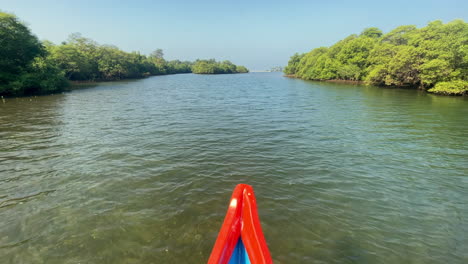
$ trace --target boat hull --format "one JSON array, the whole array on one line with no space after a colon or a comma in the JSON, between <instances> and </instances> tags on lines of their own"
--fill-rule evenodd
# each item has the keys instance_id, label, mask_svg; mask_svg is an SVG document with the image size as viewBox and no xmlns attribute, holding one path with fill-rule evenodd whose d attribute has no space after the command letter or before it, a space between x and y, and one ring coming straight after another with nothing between
<instances>
[{"instance_id":1,"label":"boat hull","mask_svg":"<svg viewBox=\"0 0 468 264\"><path fill-rule=\"evenodd\" d=\"M256 200L253 189L250 185L242 184L238 184L234 190L230 202L228 210L207 264L241 264L245 263L262 264L267 264L272 263L271 256L263 234L257 210Z\"/></svg>"}]
</instances>

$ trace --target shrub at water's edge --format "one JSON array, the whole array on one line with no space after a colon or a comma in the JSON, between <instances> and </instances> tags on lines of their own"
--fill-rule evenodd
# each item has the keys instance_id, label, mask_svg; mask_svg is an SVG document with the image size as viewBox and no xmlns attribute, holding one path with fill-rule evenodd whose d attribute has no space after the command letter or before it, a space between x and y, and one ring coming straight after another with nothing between
<instances>
[{"instance_id":1,"label":"shrub at water's edge","mask_svg":"<svg viewBox=\"0 0 468 264\"><path fill-rule=\"evenodd\" d=\"M378 28L367 28L359 35L353 34L330 47L321 47L304 54L294 54L289 61L284 73L287 75L310 80L340 80L363 81L370 84L390 86L410 86L440 94L466 94L458 81L468 81L468 24L461 20L455 20L445 24L440 21L431 22L425 27L419 29L414 26L401 26L384 35ZM445 83L437 89L437 84L441 82L454 82L449 85ZM447 90L440 87L453 87Z\"/></svg>"},{"instance_id":2,"label":"shrub at water's edge","mask_svg":"<svg viewBox=\"0 0 468 264\"><path fill-rule=\"evenodd\" d=\"M36 94L59 92L68 84L61 71L50 58L47 50L42 44L18 18L11 14L0 12L0 95L13 95Z\"/></svg>"},{"instance_id":3,"label":"shrub at water's edge","mask_svg":"<svg viewBox=\"0 0 468 264\"><path fill-rule=\"evenodd\" d=\"M211 60L197 60L192 67L192 72L198 74L220 74L243 73L247 73L250 71L245 67L236 65L231 62L227 60L222 62L218 62L213 59L209 59Z\"/></svg>"},{"instance_id":4,"label":"shrub at water's edge","mask_svg":"<svg viewBox=\"0 0 468 264\"><path fill-rule=\"evenodd\" d=\"M468 95L468 81L456 80L455 81L445 82L441 82L437 83L434 87L428 90L428 92L439 94L450 95Z\"/></svg>"}]
</instances>

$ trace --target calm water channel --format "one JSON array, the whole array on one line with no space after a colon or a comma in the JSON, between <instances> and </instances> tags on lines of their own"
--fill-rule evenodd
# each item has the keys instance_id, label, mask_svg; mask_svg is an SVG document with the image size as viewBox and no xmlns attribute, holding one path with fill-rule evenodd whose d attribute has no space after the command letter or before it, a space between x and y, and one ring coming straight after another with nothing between
<instances>
[{"instance_id":1,"label":"calm water channel","mask_svg":"<svg viewBox=\"0 0 468 264\"><path fill-rule=\"evenodd\" d=\"M285 78L279 73L249 73L251 74L209 76L189 74L153 77L142 80L100 84L93 88L76 90L65 94L0 101L0 263L206 263L222 222L232 190L237 183L249 183L255 189L264 232L275 263L468 263L468 98L435 96L416 91L312 82Z\"/></svg>"}]
</instances>

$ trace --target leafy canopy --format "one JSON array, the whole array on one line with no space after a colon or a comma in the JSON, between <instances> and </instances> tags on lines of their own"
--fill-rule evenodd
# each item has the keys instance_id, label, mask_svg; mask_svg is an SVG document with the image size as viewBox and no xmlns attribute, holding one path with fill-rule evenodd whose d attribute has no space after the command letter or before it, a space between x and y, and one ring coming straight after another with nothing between
<instances>
[{"instance_id":1,"label":"leafy canopy","mask_svg":"<svg viewBox=\"0 0 468 264\"><path fill-rule=\"evenodd\" d=\"M238 66L227 60L222 62L218 62L213 59L209 59L211 60L196 60L192 68L192 72L198 74L218 74L239 73L245 73L249 72L247 68L243 66Z\"/></svg>"},{"instance_id":2,"label":"leafy canopy","mask_svg":"<svg viewBox=\"0 0 468 264\"><path fill-rule=\"evenodd\" d=\"M412 25L400 26L386 34L374 27L365 29L360 35L351 35L328 48L323 47L315 49L306 54L293 54L284 72L289 75L293 75L300 78L315 80L328 80L335 79L365 81L372 84L383 85L412 86L427 90L441 82L468 81L468 24L461 20L455 20L444 25L441 21L432 21L425 27L419 29Z\"/></svg>"}]
</instances>

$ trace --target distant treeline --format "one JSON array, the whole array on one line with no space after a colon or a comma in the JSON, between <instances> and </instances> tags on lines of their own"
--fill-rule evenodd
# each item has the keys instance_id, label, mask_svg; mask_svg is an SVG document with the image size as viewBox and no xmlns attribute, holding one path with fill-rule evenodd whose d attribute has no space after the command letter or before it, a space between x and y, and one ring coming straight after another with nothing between
<instances>
[{"instance_id":1,"label":"distant treeline","mask_svg":"<svg viewBox=\"0 0 468 264\"><path fill-rule=\"evenodd\" d=\"M112 45L101 45L90 39L83 37L79 33L72 34L66 42L56 45L48 41L39 41L37 37L31 33L30 29L15 16L11 14L0 12L0 95L11 96L54 93L62 91L70 83L67 81L108 81L132 78L141 78L146 76L183 73L228 73L249 72L244 66L237 66L228 61L220 62L213 60L198 60L194 62L174 60L166 62L162 49L157 49L148 56L143 55L138 52L125 52Z\"/></svg>"},{"instance_id":2,"label":"distant treeline","mask_svg":"<svg viewBox=\"0 0 468 264\"><path fill-rule=\"evenodd\" d=\"M211 60L197 60L192 67L192 71L193 73L202 74L215 74L238 73L245 73L249 72L247 68L243 66L238 66L234 64L229 61L217 62L213 59L209 59Z\"/></svg>"},{"instance_id":3,"label":"distant treeline","mask_svg":"<svg viewBox=\"0 0 468 264\"><path fill-rule=\"evenodd\" d=\"M468 24L461 20L455 20L449 23L444 24L440 21L431 22L425 27L419 29L412 25L398 27L385 35L377 28L367 28L359 35L353 34L330 47L322 47L314 49L308 53L293 55L284 71L287 75L310 80L340 80L363 81L370 84L392 86L410 86L441 94L468 94Z\"/></svg>"}]
</instances>

